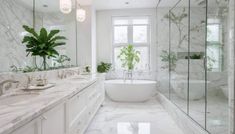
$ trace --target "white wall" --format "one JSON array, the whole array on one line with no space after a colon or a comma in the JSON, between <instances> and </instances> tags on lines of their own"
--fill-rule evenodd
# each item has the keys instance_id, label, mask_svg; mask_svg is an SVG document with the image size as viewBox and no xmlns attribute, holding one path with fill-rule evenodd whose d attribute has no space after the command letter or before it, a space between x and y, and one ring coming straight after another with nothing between
<instances>
[{"instance_id":1,"label":"white wall","mask_svg":"<svg viewBox=\"0 0 235 134\"><path fill-rule=\"evenodd\" d=\"M77 36L78 46L77 45L78 52L78 58L77 56L78 62L78 66L92 65L92 69L93 73L96 69L96 30L96 14L95 9L91 6L84 6L83 9L86 10L86 20L83 22L78 22L77 33L78 38Z\"/></svg>"},{"instance_id":2,"label":"white wall","mask_svg":"<svg viewBox=\"0 0 235 134\"><path fill-rule=\"evenodd\" d=\"M97 11L97 61L98 63L102 61L107 62L112 62L112 17L117 16L150 16L151 20L151 36L150 61L151 71L155 72L156 70L157 61L156 58L157 47L156 42L156 9L152 8L150 9L131 9L111 10L107 10Z\"/></svg>"}]
</instances>

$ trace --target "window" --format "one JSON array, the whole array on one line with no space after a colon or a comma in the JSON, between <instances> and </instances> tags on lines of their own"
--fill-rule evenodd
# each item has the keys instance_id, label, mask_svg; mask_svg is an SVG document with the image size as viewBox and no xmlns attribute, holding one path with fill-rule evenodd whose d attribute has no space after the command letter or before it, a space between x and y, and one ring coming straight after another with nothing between
<instances>
[{"instance_id":1,"label":"window","mask_svg":"<svg viewBox=\"0 0 235 134\"><path fill-rule=\"evenodd\" d=\"M208 29L207 44L207 64L209 71L218 72L222 70L222 47L223 41L221 24L219 19L209 19L208 22L207 31Z\"/></svg>"},{"instance_id":2,"label":"window","mask_svg":"<svg viewBox=\"0 0 235 134\"><path fill-rule=\"evenodd\" d=\"M130 44L133 45L136 50L140 52L140 62L136 65L135 70L148 70L149 68L149 62L150 56L149 52L150 42L150 28L149 17L114 17L112 21L113 21L113 64L115 65L115 69L118 70L124 69L122 67L121 61L116 57L119 55L121 48Z\"/></svg>"}]
</instances>

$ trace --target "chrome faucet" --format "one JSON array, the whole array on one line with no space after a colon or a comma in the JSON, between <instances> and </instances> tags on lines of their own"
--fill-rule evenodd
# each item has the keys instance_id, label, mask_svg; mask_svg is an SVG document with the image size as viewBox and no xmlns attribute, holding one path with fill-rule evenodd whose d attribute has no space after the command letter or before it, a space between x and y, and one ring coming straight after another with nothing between
<instances>
[{"instance_id":1,"label":"chrome faucet","mask_svg":"<svg viewBox=\"0 0 235 134\"><path fill-rule=\"evenodd\" d=\"M125 69L123 73L124 77L124 81L128 80L127 79L128 77L129 80L133 80L133 72L131 71L125 71Z\"/></svg>"},{"instance_id":2,"label":"chrome faucet","mask_svg":"<svg viewBox=\"0 0 235 134\"><path fill-rule=\"evenodd\" d=\"M67 70L66 74L67 73L71 73L72 74L73 73L79 75L80 74L78 70Z\"/></svg>"},{"instance_id":3,"label":"chrome faucet","mask_svg":"<svg viewBox=\"0 0 235 134\"><path fill-rule=\"evenodd\" d=\"M6 81L2 81L0 84L0 95L3 95L5 93L4 84L9 83L19 83L19 81L13 80L4 80Z\"/></svg>"}]
</instances>

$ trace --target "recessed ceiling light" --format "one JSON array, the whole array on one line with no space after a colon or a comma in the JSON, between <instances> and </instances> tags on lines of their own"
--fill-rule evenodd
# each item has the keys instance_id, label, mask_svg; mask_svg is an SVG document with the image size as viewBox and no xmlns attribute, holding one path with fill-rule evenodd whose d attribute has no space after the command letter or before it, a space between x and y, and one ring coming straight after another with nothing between
<instances>
[{"instance_id":1,"label":"recessed ceiling light","mask_svg":"<svg viewBox=\"0 0 235 134\"><path fill-rule=\"evenodd\" d=\"M129 2L125 2L126 5L129 5Z\"/></svg>"}]
</instances>

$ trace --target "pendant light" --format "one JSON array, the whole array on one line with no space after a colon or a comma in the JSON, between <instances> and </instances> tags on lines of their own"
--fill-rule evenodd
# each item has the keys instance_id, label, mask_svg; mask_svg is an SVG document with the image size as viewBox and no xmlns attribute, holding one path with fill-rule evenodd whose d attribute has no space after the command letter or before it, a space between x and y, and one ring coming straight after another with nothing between
<instances>
[{"instance_id":1,"label":"pendant light","mask_svg":"<svg viewBox=\"0 0 235 134\"><path fill-rule=\"evenodd\" d=\"M83 10L79 4L78 10L77 8L76 13L76 15L77 21L82 22L84 22L86 18L86 11L84 9Z\"/></svg>"},{"instance_id":2,"label":"pendant light","mask_svg":"<svg viewBox=\"0 0 235 134\"><path fill-rule=\"evenodd\" d=\"M61 12L65 14L69 14L72 10L72 1L70 0L60 0L60 8Z\"/></svg>"}]
</instances>

